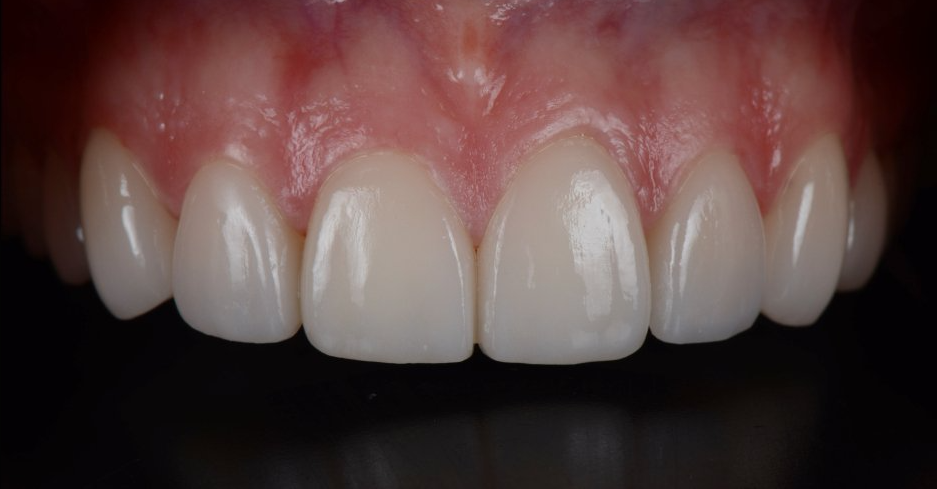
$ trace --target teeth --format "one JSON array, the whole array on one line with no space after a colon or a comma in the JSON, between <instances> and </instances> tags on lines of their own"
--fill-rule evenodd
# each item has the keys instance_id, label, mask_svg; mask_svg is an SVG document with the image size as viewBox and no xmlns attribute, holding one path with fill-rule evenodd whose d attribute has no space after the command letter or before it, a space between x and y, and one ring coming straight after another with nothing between
<instances>
[{"instance_id":1,"label":"teeth","mask_svg":"<svg viewBox=\"0 0 937 489\"><path fill-rule=\"evenodd\" d=\"M622 358L637 350L645 339L650 313L650 291L647 254L639 214L628 182L603 149L587 139L574 138L553 144L521 167L491 220L479 252L481 346L487 355L500 361L565 364Z\"/></svg>"},{"instance_id":2,"label":"teeth","mask_svg":"<svg viewBox=\"0 0 937 489\"><path fill-rule=\"evenodd\" d=\"M81 284L88 280L89 274L83 241L83 232L80 221L77 191L74 179L70 177L61 160L50 154L45 165L43 191L44 232L51 260L61 280L69 284Z\"/></svg>"},{"instance_id":3,"label":"teeth","mask_svg":"<svg viewBox=\"0 0 937 489\"><path fill-rule=\"evenodd\" d=\"M81 215L85 233L85 242L90 272L101 299L117 318L128 319L146 312L172 296L170 274L176 223L172 216L167 212L136 167L135 158L110 132L96 129L91 135L84 154L80 179Z\"/></svg>"},{"instance_id":4,"label":"teeth","mask_svg":"<svg viewBox=\"0 0 937 489\"><path fill-rule=\"evenodd\" d=\"M396 363L461 361L471 355L477 314L479 343L486 354L497 361L564 364L619 359L639 349L649 327L663 342L690 343L723 340L749 328L760 310L773 321L794 326L815 323L836 289L858 289L871 275L883 247L886 218L884 180L876 157L868 155L849 201L845 158L836 136L821 137L803 153L762 227L757 201L734 154L710 153L693 168L645 244L638 208L627 180L602 147L585 138L572 138L550 145L521 167L492 217L478 253L478 301L476 305L475 257L468 234L443 194L417 162L397 153L376 153L345 162L322 186L305 241L289 227L267 194L245 170L226 161L205 165L189 185L178 228L137 167L136 159L111 132L94 130L84 153L80 182L80 221L69 204L75 197L63 164L51 158L43 177L44 229L52 259L64 281L80 284L89 270L104 304L123 320L144 313L175 294L180 314L191 326L207 334L236 341L273 342L292 337L304 321L310 341L329 356ZM82 260L82 221L88 262ZM27 196L18 195L14 201L22 208Z\"/></svg>"},{"instance_id":5,"label":"teeth","mask_svg":"<svg viewBox=\"0 0 937 489\"><path fill-rule=\"evenodd\" d=\"M798 161L788 183L765 220L767 278L762 308L763 313L776 322L788 325L809 325L817 320L834 293L842 265L846 239L848 181L842 148L836 136L825 136L812 144Z\"/></svg>"},{"instance_id":6,"label":"teeth","mask_svg":"<svg viewBox=\"0 0 937 489\"><path fill-rule=\"evenodd\" d=\"M879 161L871 152L864 161L849 200L849 219L843 268L839 280L838 289L845 291L858 289L865 285L873 274L884 246L887 222L887 204L885 183Z\"/></svg>"},{"instance_id":7,"label":"teeth","mask_svg":"<svg viewBox=\"0 0 937 489\"><path fill-rule=\"evenodd\" d=\"M657 338L670 343L691 343L723 340L743 331L753 324L759 312L765 277L764 266L764 236L758 204L750 185L735 156L727 153L715 153L704 158L693 169L647 240L654 290L650 329Z\"/></svg>"},{"instance_id":8,"label":"teeth","mask_svg":"<svg viewBox=\"0 0 937 489\"><path fill-rule=\"evenodd\" d=\"M300 326L298 290L302 243L301 237L288 226L264 191L246 171L231 163L215 162L203 166L194 177L187 190L181 213L175 245L173 267L173 286L176 304L183 319L192 327L204 333L233 341L267 343L285 340L294 335Z\"/></svg>"},{"instance_id":9,"label":"teeth","mask_svg":"<svg viewBox=\"0 0 937 489\"><path fill-rule=\"evenodd\" d=\"M451 362L463 360L471 355L474 339L475 268L472 245L465 229L439 189L412 159L393 153L378 153L354 159L342 165L323 185L308 227L303 266L302 291L303 320L310 341L325 354L346 358L397 363L410 362Z\"/></svg>"}]
</instances>

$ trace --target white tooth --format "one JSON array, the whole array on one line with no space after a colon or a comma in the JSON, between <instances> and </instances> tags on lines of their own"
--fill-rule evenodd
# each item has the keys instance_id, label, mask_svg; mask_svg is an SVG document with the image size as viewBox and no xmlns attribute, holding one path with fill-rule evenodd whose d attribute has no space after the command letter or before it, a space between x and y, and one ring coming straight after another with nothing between
<instances>
[{"instance_id":1,"label":"white tooth","mask_svg":"<svg viewBox=\"0 0 937 489\"><path fill-rule=\"evenodd\" d=\"M229 340L259 343L282 341L294 335L300 326L299 297L299 272L301 265L302 237L288 225L266 193L246 171L229 162L216 162L202 166L189 185L181 213L175 245L173 267L173 286L176 304L183 319L194 328L204 333Z\"/></svg>"},{"instance_id":2,"label":"white tooth","mask_svg":"<svg viewBox=\"0 0 937 489\"><path fill-rule=\"evenodd\" d=\"M847 203L848 182L844 155L838 138L829 134L815 141L798 160L791 176L765 220L766 254L766 285L761 312L776 322L794 326L811 324L816 321L834 294L844 255L848 212Z\"/></svg>"},{"instance_id":3,"label":"white tooth","mask_svg":"<svg viewBox=\"0 0 937 489\"><path fill-rule=\"evenodd\" d=\"M461 361L471 355L474 341L475 268L473 249L468 234L442 192L415 161L395 153L378 153L357 158L343 164L323 185L309 223L303 264L302 299L303 321L310 341L325 354L346 358L397 363L414 362L432 363Z\"/></svg>"},{"instance_id":4,"label":"white tooth","mask_svg":"<svg viewBox=\"0 0 937 489\"><path fill-rule=\"evenodd\" d=\"M42 257L47 253L42 218L42 194L40 190L42 185L42 173L38 163L32 154L23 147L14 149L12 174L14 198L18 222L24 246L29 254L34 257Z\"/></svg>"},{"instance_id":5,"label":"white tooth","mask_svg":"<svg viewBox=\"0 0 937 489\"><path fill-rule=\"evenodd\" d=\"M44 171L43 197L44 231L51 260L61 280L69 284L81 284L88 280L89 274L78 207L77 184L74 177L70 176L62 161L51 153L47 159Z\"/></svg>"},{"instance_id":6,"label":"white tooth","mask_svg":"<svg viewBox=\"0 0 937 489\"><path fill-rule=\"evenodd\" d=\"M586 138L571 138L553 144L531 158L519 170L492 217L479 251L480 315L481 322L480 343L484 353L499 361L566 364L615 359L627 356L639 348L645 339L650 315L650 290L647 252L638 210L627 180L604 149Z\"/></svg>"},{"instance_id":7,"label":"white tooth","mask_svg":"<svg viewBox=\"0 0 937 489\"><path fill-rule=\"evenodd\" d=\"M173 245L176 229L176 221L162 205L138 169L135 156L110 132L103 130L94 130L84 151L80 180L81 214L89 269L96 288L103 302L117 318L127 319L143 314L171 297L172 293L170 277Z\"/></svg>"},{"instance_id":8,"label":"white tooth","mask_svg":"<svg viewBox=\"0 0 937 489\"><path fill-rule=\"evenodd\" d=\"M735 156L728 153L713 153L699 161L689 174L647 240L653 289L653 301L650 329L657 338L670 343L693 343L723 340L743 331L753 324L759 312L765 277L764 267L765 253L764 235L758 203L749 183Z\"/></svg>"},{"instance_id":9,"label":"white tooth","mask_svg":"<svg viewBox=\"0 0 937 489\"><path fill-rule=\"evenodd\" d=\"M885 183L879 161L871 152L865 159L849 199L849 219L843 268L839 280L838 289L845 291L858 289L865 285L873 274L884 246L887 223L887 199Z\"/></svg>"}]
</instances>

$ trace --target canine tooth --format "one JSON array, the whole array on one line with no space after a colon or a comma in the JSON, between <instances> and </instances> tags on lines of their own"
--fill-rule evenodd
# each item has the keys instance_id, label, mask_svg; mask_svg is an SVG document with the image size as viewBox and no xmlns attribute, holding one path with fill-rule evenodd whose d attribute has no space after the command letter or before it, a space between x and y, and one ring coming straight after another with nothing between
<instances>
[{"instance_id":1,"label":"canine tooth","mask_svg":"<svg viewBox=\"0 0 937 489\"><path fill-rule=\"evenodd\" d=\"M43 201L44 231L51 260L61 280L69 284L82 284L88 280L89 274L78 207L77 184L74 178L70 177L62 161L54 155L50 154L46 162L43 177Z\"/></svg>"},{"instance_id":2,"label":"canine tooth","mask_svg":"<svg viewBox=\"0 0 937 489\"><path fill-rule=\"evenodd\" d=\"M805 151L796 164L788 182L765 219L767 277L762 307L763 313L775 322L794 326L811 324L817 320L834 293L842 265L846 239L848 211L847 200L848 184L844 154L838 138L829 134L817 140Z\"/></svg>"},{"instance_id":3,"label":"canine tooth","mask_svg":"<svg viewBox=\"0 0 937 489\"><path fill-rule=\"evenodd\" d=\"M550 145L522 166L496 209L478 252L480 293L479 314L481 320L480 345L486 354L499 361L566 364L622 358L637 350L645 340L650 314L650 290L647 252L638 210L627 180L604 149L586 138L572 138Z\"/></svg>"},{"instance_id":4,"label":"canine tooth","mask_svg":"<svg viewBox=\"0 0 937 489\"><path fill-rule=\"evenodd\" d=\"M92 132L84 152L80 180L81 212L89 269L99 295L104 303L117 318L128 319L144 313L171 297L172 293L170 277L173 245L176 229L176 221L162 205L136 166L136 159L111 132L99 129Z\"/></svg>"},{"instance_id":5,"label":"canine tooth","mask_svg":"<svg viewBox=\"0 0 937 489\"><path fill-rule=\"evenodd\" d=\"M692 169L648 239L648 245L653 291L650 330L657 338L670 343L691 343L724 340L750 327L758 316L765 277L764 266L764 235L758 203L747 179L734 155L721 152L707 155Z\"/></svg>"},{"instance_id":6,"label":"canine tooth","mask_svg":"<svg viewBox=\"0 0 937 489\"><path fill-rule=\"evenodd\" d=\"M260 343L274 342L288 339L298 331L300 324L298 289L301 261L302 239L285 221L260 185L244 170L232 163L221 161L204 165L194 177L186 192L175 243L173 267L173 286L176 304L183 319L194 328L206 334L236 341Z\"/></svg>"},{"instance_id":7,"label":"canine tooth","mask_svg":"<svg viewBox=\"0 0 937 489\"><path fill-rule=\"evenodd\" d=\"M849 199L849 219L843 268L839 280L838 289L844 291L860 289L873 275L884 246L887 223L887 199L885 183L878 158L872 152L865 159Z\"/></svg>"},{"instance_id":8,"label":"canine tooth","mask_svg":"<svg viewBox=\"0 0 937 489\"><path fill-rule=\"evenodd\" d=\"M442 192L416 162L406 156L387 152L358 157L343 164L324 183L309 223L304 256L302 283L302 311L306 332L311 342L324 353L338 357L395 363L414 362L458 362L470 356L474 342L475 268L473 248L467 232Z\"/></svg>"}]
</instances>

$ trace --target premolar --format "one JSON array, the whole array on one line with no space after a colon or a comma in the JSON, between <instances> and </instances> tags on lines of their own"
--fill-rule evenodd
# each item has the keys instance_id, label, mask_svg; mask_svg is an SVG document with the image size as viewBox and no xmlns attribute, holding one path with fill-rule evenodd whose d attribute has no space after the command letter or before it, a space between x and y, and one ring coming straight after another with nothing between
<instances>
[{"instance_id":1,"label":"premolar","mask_svg":"<svg viewBox=\"0 0 937 489\"><path fill-rule=\"evenodd\" d=\"M812 324L817 320L834 294L842 266L846 240L848 211L847 202L848 183L845 159L839 139L831 134L815 140L805 151L796 163L790 178L765 220L767 278L762 308L764 314L778 323L795 326Z\"/></svg>"},{"instance_id":2,"label":"premolar","mask_svg":"<svg viewBox=\"0 0 937 489\"><path fill-rule=\"evenodd\" d=\"M518 171L490 221L479 250L480 316L480 345L487 355L499 361L566 364L622 358L638 349L646 337L650 311L650 289L646 247L638 211L632 191L622 171L615 166L607 152L592 141L582 138L572 138L554 143L530 159Z\"/></svg>"},{"instance_id":3,"label":"premolar","mask_svg":"<svg viewBox=\"0 0 937 489\"><path fill-rule=\"evenodd\" d=\"M80 178L81 213L89 268L94 284L103 302L117 318L127 319L143 314L172 296L172 288L170 279L173 247L177 223L160 202L138 169L135 157L113 134L104 130L96 130L91 133L84 153Z\"/></svg>"},{"instance_id":4,"label":"premolar","mask_svg":"<svg viewBox=\"0 0 937 489\"><path fill-rule=\"evenodd\" d=\"M724 151L705 156L694 167L649 236L648 245L653 291L653 304L650 329L657 338L672 343L691 343L723 340L743 331L753 324L759 312L765 277L764 264L764 235L758 203L749 183L735 156Z\"/></svg>"},{"instance_id":5,"label":"premolar","mask_svg":"<svg viewBox=\"0 0 937 489\"><path fill-rule=\"evenodd\" d=\"M55 154L50 154L47 159L43 175L43 197L44 233L51 260L61 280L66 283L76 285L86 282L89 277L88 265L83 240L83 230L81 225L78 207L77 182L67 172L62 161Z\"/></svg>"},{"instance_id":6,"label":"premolar","mask_svg":"<svg viewBox=\"0 0 937 489\"><path fill-rule=\"evenodd\" d=\"M403 155L387 152L362 156L343 163L322 186L309 224L303 261L302 294L303 321L310 341L323 352L336 357L395 363L429 363L461 361L470 356L474 342L475 266L473 249L467 232L443 194L417 162Z\"/></svg>"},{"instance_id":7,"label":"premolar","mask_svg":"<svg viewBox=\"0 0 937 489\"><path fill-rule=\"evenodd\" d=\"M842 270L839 281L838 289L845 291L856 290L865 285L874 273L885 243L888 206L885 183L880 164L873 152L865 158L856 182L850 193L849 206L849 223L847 232L846 247Z\"/></svg>"},{"instance_id":8,"label":"premolar","mask_svg":"<svg viewBox=\"0 0 937 489\"><path fill-rule=\"evenodd\" d=\"M175 246L173 268L173 287L177 306L183 319L198 331L230 340L260 343L281 341L294 335L301 325L298 293L302 243L302 237L288 226L267 194L247 172L231 162L221 161L203 165L189 185L183 205Z\"/></svg>"}]
</instances>

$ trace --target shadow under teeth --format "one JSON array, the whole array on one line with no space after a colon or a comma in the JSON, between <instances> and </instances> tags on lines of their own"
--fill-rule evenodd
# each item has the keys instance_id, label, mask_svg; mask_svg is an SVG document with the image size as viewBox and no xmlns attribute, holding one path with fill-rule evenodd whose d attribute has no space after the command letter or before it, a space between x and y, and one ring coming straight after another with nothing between
<instances>
[{"instance_id":1,"label":"shadow under teeth","mask_svg":"<svg viewBox=\"0 0 937 489\"><path fill-rule=\"evenodd\" d=\"M919 195L910 223L894 242L873 282L862 292L837 296L818 324L806 329L782 328L761 318L751 330L725 342L687 346L667 345L650 337L637 353L620 361L561 367L499 364L477 352L469 361L451 365L387 365L328 358L311 347L302 333L283 343L259 346L221 341L194 332L182 322L171 302L134 321L118 322L99 303L91 285L69 289L58 284L49 264L27 258L21 246L6 239L2 244L3 281L0 374L4 404L0 422L4 484L49 487L69 485L118 486L285 487L302 482L330 486L566 486L677 485L694 484L762 487L815 485L830 482L924 487L937 481L937 405L931 397L935 332L927 323L935 290L934 239L927 234L937 195L932 187Z\"/></svg>"}]
</instances>

